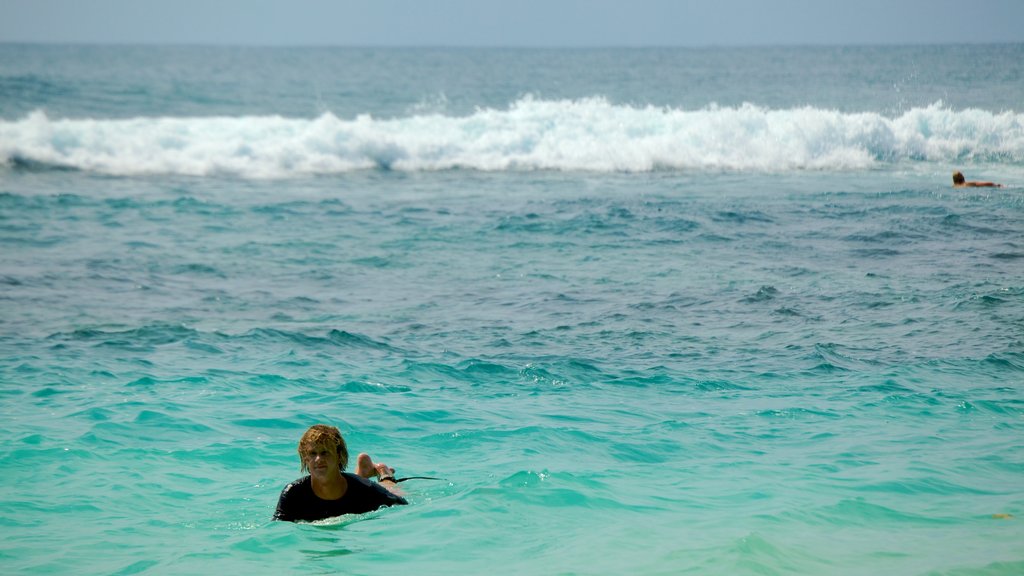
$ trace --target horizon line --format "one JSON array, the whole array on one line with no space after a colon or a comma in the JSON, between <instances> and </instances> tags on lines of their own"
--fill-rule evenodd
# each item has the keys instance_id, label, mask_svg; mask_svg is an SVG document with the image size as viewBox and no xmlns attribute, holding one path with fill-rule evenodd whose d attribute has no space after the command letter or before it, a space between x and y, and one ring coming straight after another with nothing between
<instances>
[{"instance_id":1,"label":"horizon line","mask_svg":"<svg viewBox=\"0 0 1024 576\"><path fill-rule=\"evenodd\" d=\"M71 40L65 41L41 40L0 40L0 45L7 46L17 45L22 46L153 47L206 48L324 48L375 49L533 49L544 50L639 49L714 49L737 48L832 48L855 47L899 47L1024 45L1024 41L939 41L828 42L685 44L635 44L631 43L585 44L510 44L382 43L325 43L191 42Z\"/></svg>"}]
</instances>

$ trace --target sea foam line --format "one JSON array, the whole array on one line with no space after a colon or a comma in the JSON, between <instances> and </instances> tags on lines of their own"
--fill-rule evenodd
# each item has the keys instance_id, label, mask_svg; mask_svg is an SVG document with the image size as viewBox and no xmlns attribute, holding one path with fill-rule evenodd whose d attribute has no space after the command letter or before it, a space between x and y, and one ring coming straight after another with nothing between
<instances>
[{"instance_id":1,"label":"sea foam line","mask_svg":"<svg viewBox=\"0 0 1024 576\"><path fill-rule=\"evenodd\" d=\"M749 104L737 107L710 106L699 110L614 105L602 98L575 100L542 100L526 97L503 109L480 109L466 116L423 114L382 120L366 115L344 120L329 113L310 119L269 116L215 117L144 117L129 119L51 119L41 110L15 121L0 121L0 162L10 165L42 165L120 175L157 174L211 175L223 174L260 178L342 173L355 170L380 169L409 171L463 169L487 171L538 170L641 172L656 170L709 170L762 171L867 169L880 163L915 161L947 162L980 161L1018 163L1024 160L1024 115L1013 112L996 113L973 109L954 111L938 103L891 118L874 112L846 113L809 107L775 110Z\"/></svg>"}]
</instances>

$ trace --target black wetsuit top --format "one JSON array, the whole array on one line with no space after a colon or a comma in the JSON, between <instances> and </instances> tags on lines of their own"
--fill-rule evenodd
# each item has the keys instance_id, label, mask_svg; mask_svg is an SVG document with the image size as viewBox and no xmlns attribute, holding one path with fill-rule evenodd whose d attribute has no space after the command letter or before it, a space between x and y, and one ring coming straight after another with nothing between
<instances>
[{"instance_id":1,"label":"black wetsuit top","mask_svg":"<svg viewBox=\"0 0 1024 576\"><path fill-rule=\"evenodd\" d=\"M311 479L308 475L289 484L282 490L273 519L287 521L313 521L348 514L358 514L373 511L383 507L399 504L404 505L408 503L405 499L392 493L378 484L351 473L341 472L347 483L346 492L338 500L324 500L315 495L312 488Z\"/></svg>"}]
</instances>

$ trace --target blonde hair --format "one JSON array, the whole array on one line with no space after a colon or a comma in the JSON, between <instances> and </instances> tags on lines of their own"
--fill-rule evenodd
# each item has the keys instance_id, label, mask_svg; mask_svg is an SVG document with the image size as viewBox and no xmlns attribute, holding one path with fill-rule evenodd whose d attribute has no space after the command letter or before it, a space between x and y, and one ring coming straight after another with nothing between
<instances>
[{"instance_id":1,"label":"blonde hair","mask_svg":"<svg viewBox=\"0 0 1024 576\"><path fill-rule=\"evenodd\" d=\"M301 465L300 470L305 473L308 467L307 462L307 455L318 448L323 447L329 450L335 450L338 456L339 470L345 470L349 458L346 444L337 427L321 424L316 424L308 429L299 441L298 450Z\"/></svg>"}]
</instances>

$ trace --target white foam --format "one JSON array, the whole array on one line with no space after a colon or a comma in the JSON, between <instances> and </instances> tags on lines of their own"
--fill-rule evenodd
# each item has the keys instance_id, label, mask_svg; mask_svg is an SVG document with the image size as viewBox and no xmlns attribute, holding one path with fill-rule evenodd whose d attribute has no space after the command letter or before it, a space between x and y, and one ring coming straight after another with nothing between
<instances>
[{"instance_id":1,"label":"white foam","mask_svg":"<svg viewBox=\"0 0 1024 576\"><path fill-rule=\"evenodd\" d=\"M951 110L940 103L907 111L894 119L877 113L848 113L812 108L773 110L749 104L734 108L711 106L697 110L614 105L602 98L551 101L526 97L503 109L480 109L471 115L458 117L427 113L392 119L376 119L366 115L345 120L328 113L312 119L272 116L105 119L50 119L42 110L16 121L0 121L0 163L24 162L121 175L153 174L224 175L265 178L337 173L380 168L405 171L463 169L490 171L515 170L618 171L687 170L765 171L866 169L879 164L906 162L960 162L966 160L1019 163L1024 159L1024 115L1011 112L996 113L980 110Z\"/></svg>"}]
</instances>

